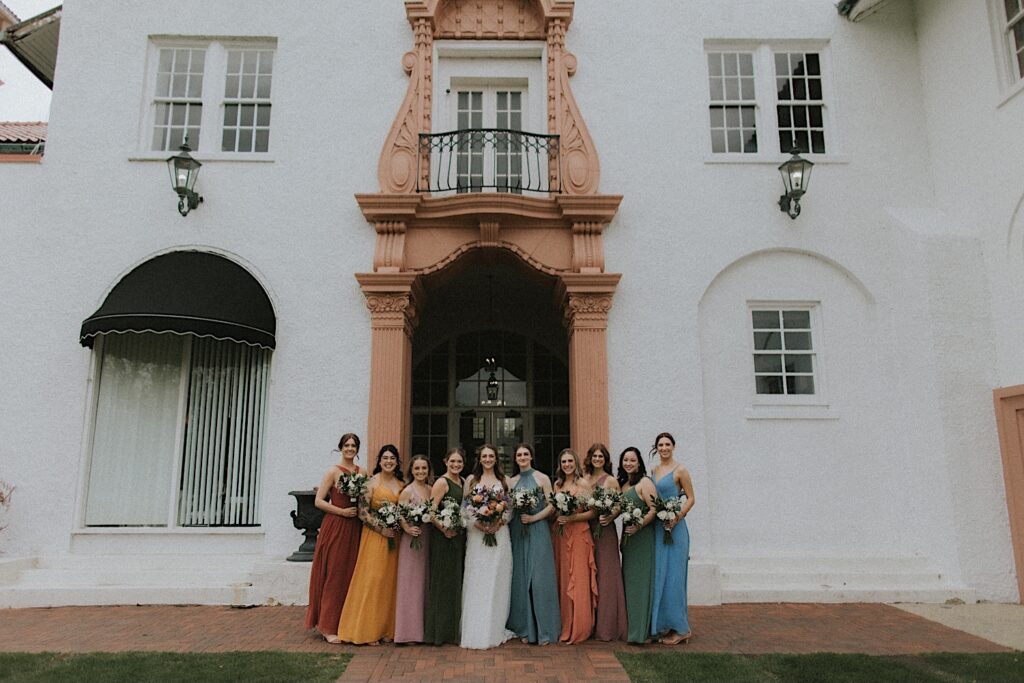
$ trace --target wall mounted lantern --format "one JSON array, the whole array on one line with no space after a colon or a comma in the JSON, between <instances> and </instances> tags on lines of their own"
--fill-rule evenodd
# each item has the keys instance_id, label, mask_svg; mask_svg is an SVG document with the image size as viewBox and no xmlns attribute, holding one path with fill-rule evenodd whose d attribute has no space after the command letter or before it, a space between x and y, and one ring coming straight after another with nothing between
<instances>
[{"instance_id":1,"label":"wall mounted lantern","mask_svg":"<svg viewBox=\"0 0 1024 683\"><path fill-rule=\"evenodd\" d=\"M778 203L780 210L787 213L791 219L796 219L801 213L800 199L806 191L813 163L799 156L799 147L794 147L791 152L793 156L778 167L784 181L785 193L780 198Z\"/></svg>"},{"instance_id":2,"label":"wall mounted lantern","mask_svg":"<svg viewBox=\"0 0 1024 683\"><path fill-rule=\"evenodd\" d=\"M195 192L194 188L199 171L202 164L191 157L189 153L191 151L186 138L180 148L180 153L167 159L167 163L173 188L179 197L178 210L183 217L188 215L189 211L198 207L199 203L203 202L203 197Z\"/></svg>"}]
</instances>

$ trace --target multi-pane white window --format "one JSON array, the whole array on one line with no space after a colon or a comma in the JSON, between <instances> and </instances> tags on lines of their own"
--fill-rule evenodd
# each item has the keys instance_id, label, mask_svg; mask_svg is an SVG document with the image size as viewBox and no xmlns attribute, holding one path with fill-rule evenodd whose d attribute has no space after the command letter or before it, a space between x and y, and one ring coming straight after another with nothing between
<instances>
[{"instance_id":1,"label":"multi-pane white window","mask_svg":"<svg viewBox=\"0 0 1024 683\"><path fill-rule=\"evenodd\" d=\"M755 45L733 47L711 44L707 52L709 95L709 125L712 154L777 156L797 148L804 153L824 154L827 150L827 112L822 49L787 49L783 46Z\"/></svg>"},{"instance_id":2,"label":"multi-pane white window","mask_svg":"<svg viewBox=\"0 0 1024 683\"><path fill-rule=\"evenodd\" d=\"M501 192L522 192L523 148L521 137L514 132L523 130L524 106L524 94L522 89L475 88L456 91L456 130L465 131L459 137L456 159L458 192L480 192L485 187L492 187ZM485 129L494 129L484 133Z\"/></svg>"},{"instance_id":3,"label":"multi-pane white window","mask_svg":"<svg viewBox=\"0 0 1024 683\"><path fill-rule=\"evenodd\" d=\"M266 406L271 350L240 343L172 334L128 333L106 335L97 341L98 365L96 404L85 516L86 526L254 526L260 524L260 488Z\"/></svg>"},{"instance_id":4,"label":"multi-pane white window","mask_svg":"<svg viewBox=\"0 0 1024 683\"><path fill-rule=\"evenodd\" d=\"M1014 67L1014 78L1018 80L1024 77L1024 0L1003 0L1005 12L1005 34L1007 38L1007 43L1010 50Z\"/></svg>"},{"instance_id":5,"label":"multi-pane white window","mask_svg":"<svg viewBox=\"0 0 1024 683\"><path fill-rule=\"evenodd\" d=\"M815 351L812 336L812 319L813 309L804 307L751 308L755 393L765 395L802 395L815 394Z\"/></svg>"},{"instance_id":6,"label":"multi-pane white window","mask_svg":"<svg viewBox=\"0 0 1024 683\"><path fill-rule=\"evenodd\" d=\"M270 45L250 45L225 40L179 45L154 46L156 67L153 79L152 119L150 149L159 152L176 150L187 135L190 148L207 152L266 153L269 149L274 48Z\"/></svg>"},{"instance_id":7,"label":"multi-pane white window","mask_svg":"<svg viewBox=\"0 0 1024 683\"><path fill-rule=\"evenodd\" d=\"M746 153L757 153L756 108L753 53L745 52L711 52L707 54L708 62L710 101L710 127L713 153L729 152Z\"/></svg>"},{"instance_id":8,"label":"multi-pane white window","mask_svg":"<svg viewBox=\"0 0 1024 683\"><path fill-rule=\"evenodd\" d=\"M152 150L178 150L186 134L190 145L197 147L200 141L200 126L202 114L203 77L206 49L176 48L163 48L159 52L154 99L154 118Z\"/></svg>"}]
</instances>

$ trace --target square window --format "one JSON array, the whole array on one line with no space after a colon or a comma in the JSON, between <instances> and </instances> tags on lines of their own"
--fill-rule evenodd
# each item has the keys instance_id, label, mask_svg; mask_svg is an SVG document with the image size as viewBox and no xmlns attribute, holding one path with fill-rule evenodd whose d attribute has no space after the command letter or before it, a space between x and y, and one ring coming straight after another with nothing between
<instances>
[{"instance_id":1,"label":"square window","mask_svg":"<svg viewBox=\"0 0 1024 683\"><path fill-rule=\"evenodd\" d=\"M750 311L753 346L753 367L755 383L755 393L759 395L816 395L815 373L817 369L815 360L816 350L813 343L814 334L814 308L769 307L752 307Z\"/></svg>"}]
</instances>

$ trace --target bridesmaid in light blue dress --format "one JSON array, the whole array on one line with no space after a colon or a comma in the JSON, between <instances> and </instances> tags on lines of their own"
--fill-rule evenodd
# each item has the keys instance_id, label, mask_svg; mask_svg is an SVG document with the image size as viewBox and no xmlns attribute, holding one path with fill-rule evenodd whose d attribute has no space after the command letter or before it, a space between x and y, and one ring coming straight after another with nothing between
<instances>
[{"instance_id":1,"label":"bridesmaid in light blue dress","mask_svg":"<svg viewBox=\"0 0 1024 683\"><path fill-rule=\"evenodd\" d=\"M506 628L513 632L525 642L545 644L558 641L561 628L558 592L550 529L545 520L555 511L546 498L552 492L550 478L532 468L534 456L532 447L521 443L516 449L515 460L519 473L511 479L512 489L539 489L538 503L529 513L516 516L510 524L513 560L511 604Z\"/></svg>"},{"instance_id":2,"label":"bridesmaid in light blue dress","mask_svg":"<svg viewBox=\"0 0 1024 683\"><path fill-rule=\"evenodd\" d=\"M674 460L675 441L671 434L663 431L656 439L653 451L657 451L658 461L653 473L658 496L663 499L684 495L685 499L679 515L667 524L655 518L655 582L651 626L652 636L659 638L659 642L670 645L687 642L692 636L688 620L687 595L687 574L689 554L689 535L685 517L694 504L693 487L689 472ZM673 542L667 545L664 530L670 531Z\"/></svg>"}]
</instances>

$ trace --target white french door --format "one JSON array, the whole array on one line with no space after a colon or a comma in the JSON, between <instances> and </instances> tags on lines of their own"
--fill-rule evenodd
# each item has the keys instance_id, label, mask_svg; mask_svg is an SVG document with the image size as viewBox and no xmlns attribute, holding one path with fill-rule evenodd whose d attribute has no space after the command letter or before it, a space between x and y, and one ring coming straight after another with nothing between
<instances>
[{"instance_id":1,"label":"white french door","mask_svg":"<svg viewBox=\"0 0 1024 683\"><path fill-rule=\"evenodd\" d=\"M457 131L465 131L459 136L456 158L457 192L480 192L486 187L502 192L521 193L523 184L523 159L524 149L521 137L515 133L523 130L525 94L522 88L516 89L489 87L459 89L456 94L454 117Z\"/></svg>"}]
</instances>

